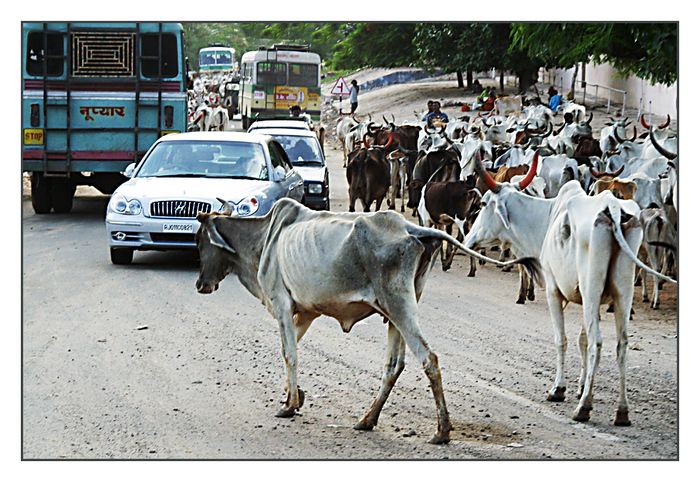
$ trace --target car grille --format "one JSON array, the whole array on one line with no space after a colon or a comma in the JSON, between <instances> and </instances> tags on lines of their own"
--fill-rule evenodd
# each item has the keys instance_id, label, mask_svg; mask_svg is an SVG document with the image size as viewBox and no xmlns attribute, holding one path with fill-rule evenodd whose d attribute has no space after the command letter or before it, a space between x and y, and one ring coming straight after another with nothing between
<instances>
[{"instance_id":1,"label":"car grille","mask_svg":"<svg viewBox=\"0 0 700 482\"><path fill-rule=\"evenodd\" d=\"M166 217L189 218L195 218L199 211L206 212L211 212L211 203L193 201L179 200L174 200L172 201L155 201L150 204L150 213L152 217Z\"/></svg>"}]
</instances>

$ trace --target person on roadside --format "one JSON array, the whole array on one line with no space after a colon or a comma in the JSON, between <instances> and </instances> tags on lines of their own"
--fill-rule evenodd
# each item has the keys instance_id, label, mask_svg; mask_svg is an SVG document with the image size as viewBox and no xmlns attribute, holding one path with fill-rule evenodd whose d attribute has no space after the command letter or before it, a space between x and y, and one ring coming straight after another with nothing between
<instances>
[{"instance_id":1,"label":"person on roadside","mask_svg":"<svg viewBox=\"0 0 700 482\"><path fill-rule=\"evenodd\" d=\"M428 122L428 116L433 112L434 106L434 101L430 100L428 100L427 105L427 112L425 112L421 119L422 122Z\"/></svg>"},{"instance_id":2,"label":"person on roadside","mask_svg":"<svg viewBox=\"0 0 700 482\"><path fill-rule=\"evenodd\" d=\"M354 114L357 109L358 105L359 86L358 86L357 82L354 78L351 82L350 92L350 96L351 114Z\"/></svg>"},{"instance_id":3,"label":"person on roadside","mask_svg":"<svg viewBox=\"0 0 700 482\"><path fill-rule=\"evenodd\" d=\"M446 124L449 120L447 114L443 113L440 109L441 105L437 100L433 104L433 108L432 112L427 115L427 121L430 126L434 122L438 121Z\"/></svg>"},{"instance_id":4,"label":"person on roadside","mask_svg":"<svg viewBox=\"0 0 700 482\"><path fill-rule=\"evenodd\" d=\"M562 97L554 86L550 86L548 90L549 98L549 108L556 114L560 106L562 101Z\"/></svg>"}]
</instances>

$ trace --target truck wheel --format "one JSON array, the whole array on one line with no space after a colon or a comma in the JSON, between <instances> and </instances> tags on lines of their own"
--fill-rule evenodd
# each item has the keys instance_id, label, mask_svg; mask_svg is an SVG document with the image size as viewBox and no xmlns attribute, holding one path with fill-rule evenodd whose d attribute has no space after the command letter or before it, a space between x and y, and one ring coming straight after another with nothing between
<instances>
[{"instance_id":1,"label":"truck wheel","mask_svg":"<svg viewBox=\"0 0 700 482\"><path fill-rule=\"evenodd\" d=\"M41 173L33 172L31 176L31 198L33 209L36 214L46 214L50 213L52 206L51 191L52 179L46 177Z\"/></svg>"},{"instance_id":2,"label":"truck wheel","mask_svg":"<svg viewBox=\"0 0 700 482\"><path fill-rule=\"evenodd\" d=\"M55 213L60 214L68 213L71 211L76 187L69 178L57 178L53 180L51 188L51 197L53 208Z\"/></svg>"},{"instance_id":3,"label":"truck wheel","mask_svg":"<svg viewBox=\"0 0 700 482\"><path fill-rule=\"evenodd\" d=\"M133 259L134 250L131 248L116 248L112 247L110 250L110 256L112 264L123 265L127 265L131 263Z\"/></svg>"}]
</instances>

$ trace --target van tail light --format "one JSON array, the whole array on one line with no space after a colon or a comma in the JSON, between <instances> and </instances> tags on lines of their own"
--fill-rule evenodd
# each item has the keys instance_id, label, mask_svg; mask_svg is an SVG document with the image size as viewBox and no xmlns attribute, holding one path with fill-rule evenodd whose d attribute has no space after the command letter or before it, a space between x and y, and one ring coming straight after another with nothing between
<instances>
[{"instance_id":1,"label":"van tail light","mask_svg":"<svg viewBox=\"0 0 700 482\"><path fill-rule=\"evenodd\" d=\"M165 118L165 127L170 129L173 125L173 106L165 106L164 110Z\"/></svg>"},{"instance_id":2,"label":"van tail light","mask_svg":"<svg viewBox=\"0 0 700 482\"><path fill-rule=\"evenodd\" d=\"M30 122L32 127L38 127L40 124L40 119L39 104L31 104L31 111Z\"/></svg>"}]
</instances>

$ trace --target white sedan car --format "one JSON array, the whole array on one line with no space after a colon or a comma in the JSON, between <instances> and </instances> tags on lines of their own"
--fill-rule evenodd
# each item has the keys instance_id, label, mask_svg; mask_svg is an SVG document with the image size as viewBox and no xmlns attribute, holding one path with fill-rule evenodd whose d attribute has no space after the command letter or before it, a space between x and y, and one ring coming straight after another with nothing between
<instances>
[{"instance_id":1,"label":"white sedan car","mask_svg":"<svg viewBox=\"0 0 700 482\"><path fill-rule=\"evenodd\" d=\"M291 164L282 146L270 136L230 132L192 132L163 136L152 146L138 165L133 164L127 167L126 175L131 178L115 191L108 204L105 223L109 242L111 261L116 264L130 264L135 250L196 249L194 236L200 226L195 217L199 211L207 212L224 210L219 198L231 204L234 216L262 216L268 213L275 201L286 196L301 202L304 195L304 181Z\"/></svg>"}]
</instances>

